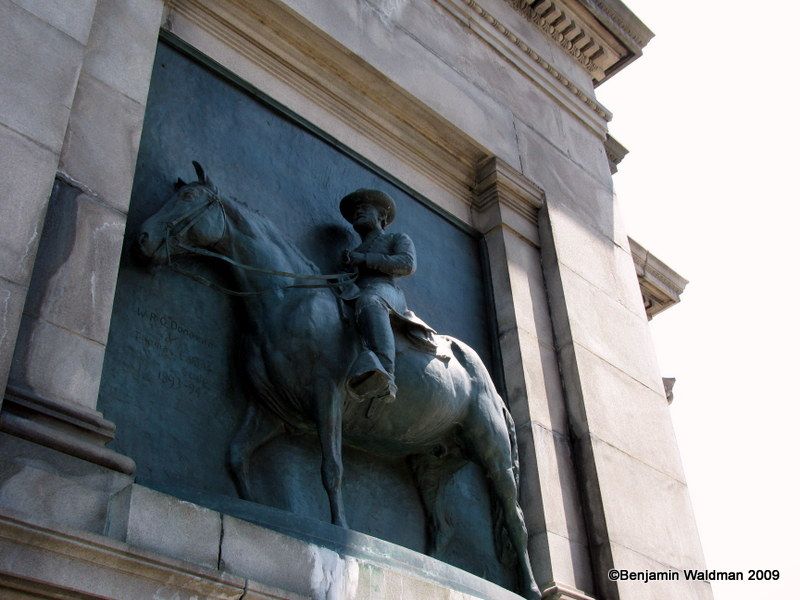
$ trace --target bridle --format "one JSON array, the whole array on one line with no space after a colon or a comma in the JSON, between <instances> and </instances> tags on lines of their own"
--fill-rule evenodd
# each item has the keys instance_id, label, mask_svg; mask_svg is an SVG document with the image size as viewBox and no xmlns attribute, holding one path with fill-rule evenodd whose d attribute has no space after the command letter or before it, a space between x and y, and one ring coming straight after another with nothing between
<instances>
[{"instance_id":1,"label":"bridle","mask_svg":"<svg viewBox=\"0 0 800 600\"><path fill-rule=\"evenodd\" d=\"M185 214L174 219L165 225L164 243L168 268L227 295L244 297L261 295L270 292L268 289L244 292L230 289L200 275L182 268L172 261L171 247L176 247L190 254L204 256L221 260L238 268L271 276L290 278L308 282L284 286L284 289L299 288L329 288L339 299L341 295L341 287L353 283L358 276L358 272L329 274L300 274L289 272L265 269L241 263L215 251L186 244L178 236L187 231L214 205L219 207L223 221L223 231L218 240L209 246L213 248L220 244L229 232L229 220L222 199L218 193L212 192L207 201Z\"/></svg>"}]
</instances>

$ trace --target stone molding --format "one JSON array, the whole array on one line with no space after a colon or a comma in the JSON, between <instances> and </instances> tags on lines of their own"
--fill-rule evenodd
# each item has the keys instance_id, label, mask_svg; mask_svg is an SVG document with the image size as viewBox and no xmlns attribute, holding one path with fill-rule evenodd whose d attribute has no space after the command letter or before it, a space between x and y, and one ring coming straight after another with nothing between
<instances>
[{"instance_id":1,"label":"stone molding","mask_svg":"<svg viewBox=\"0 0 800 600\"><path fill-rule=\"evenodd\" d=\"M580 88L566 76L521 39L520 36L474 0L439 0L441 4L453 14L460 17L472 32L478 35L531 80L549 93L594 130L604 136L606 123L612 119L612 112ZM474 27L479 22L483 27Z\"/></svg>"},{"instance_id":2,"label":"stone molding","mask_svg":"<svg viewBox=\"0 0 800 600\"><path fill-rule=\"evenodd\" d=\"M536 247L540 246L538 227L538 213L544 202L544 191L500 158L492 156L484 159L476 166L476 178L473 203L471 209L473 226L484 235L488 235L498 227L507 231ZM501 260L501 269L507 268Z\"/></svg>"},{"instance_id":3,"label":"stone molding","mask_svg":"<svg viewBox=\"0 0 800 600\"><path fill-rule=\"evenodd\" d=\"M608 160L610 170L613 175L618 171L618 166L628 153L629 151L615 138L612 135L608 134L604 143L605 150Z\"/></svg>"},{"instance_id":4,"label":"stone molding","mask_svg":"<svg viewBox=\"0 0 800 600\"><path fill-rule=\"evenodd\" d=\"M125 474L133 474L135 470L135 461L104 446L114 438L115 424L103 418L100 412L76 404L49 399L10 384L6 389L2 412L0 412L0 430L16 436Z\"/></svg>"},{"instance_id":5,"label":"stone molding","mask_svg":"<svg viewBox=\"0 0 800 600\"><path fill-rule=\"evenodd\" d=\"M542 594L542 600L596 600L591 596L589 596L579 590L567 585L555 582L551 582L543 586L541 590Z\"/></svg>"},{"instance_id":6,"label":"stone molding","mask_svg":"<svg viewBox=\"0 0 800 600\"><path fill-rule=\"evenodd\" d=\"M251 582L243 578L140 550L102 536L36 524L18 516L0 511L0 547L24 548L24 556L41 558L41 567L33 578L28 564L26 569L15 571L0 558L0 592L10 590L37 593L46 598L86 598L100 592L107 598L125 589L133 598L143 591L136 584L147 580L147 587L156 587L161 583L178 597L180 591L196 597L241 598L248 589ZM284 592L279 595L268 594L265 590L254 593L253 598L285 598L300 599L297 595ZM68 570L57 568L67 563L72 567Z\"/></svg>"},{"instance_id":7,"label":"stone molding","mask_svg":"<svg viewBox=\"0 0 800 600\"><path fill-rule=\"evenodd\" d=\"M588 72L597 83L604 78L606 70L619 61L625 50L612 36L604 35L604 31L596 29L585 15L580 16L568 7L568 3L557 0L509 0L512 5L523 13L528 20L553 39Z\"/></svg>"},{"instance_id":8,"label":"stone molding","mask_svg":"<svg viewBox=\"0 0 800 600\"><path fill-rule=\"evenodd\" d=\"M585 6L600 20L610 28L616 35L625 38L638 45L640 49L645 47L655 35L624 3L619 0L578 0Z\"/></svg>"},{"instance_id":9,"label":"stone molding","mask_svg":"<svg viewBox=\"0 0 800 600\"><path fill-rule=\"evenodd\" d=\"M474 209L478 212L484 212L491 204L500 202L533 224L538 225L538 212L544 203L544 191L538 186L504 161L496 157L489 157L478 163L477 170Z\"/></svg>"},{"instance_id":10,"label":"stone molding","mask_svg":"<svg viewBox=\"0 0 800 600\"><path fill-rule=\"evenodd\" d=\"M672 404L674 397L674 386L676 382L676 378L672 377L662 377L662 381L664 385L664 389L666 397L668 404Z\"/></svg>"},{"instance_id":11,"label":"stone molding","mask_svg":"<svg viewBox=\"0 0 800 600\"><path fill-rule=\"evenodd\" d=\"M653 38L653 34L623 3L613 0L505 0L519 11L532 23L557 43L590 74L596 86L640 56L643 48Z\"/></svg>"},{"instance_id":12,"label":"stone molding","mask_svg":"<svg viewBox=\"0 0 800 600\"><path fill-rule=\"evenodd\" d=\"M629 242L646 312L648 319L652 319L655 315L680 302L680 296L689 282L633 239L629 238Z\"/></svg>"}]
</instances>

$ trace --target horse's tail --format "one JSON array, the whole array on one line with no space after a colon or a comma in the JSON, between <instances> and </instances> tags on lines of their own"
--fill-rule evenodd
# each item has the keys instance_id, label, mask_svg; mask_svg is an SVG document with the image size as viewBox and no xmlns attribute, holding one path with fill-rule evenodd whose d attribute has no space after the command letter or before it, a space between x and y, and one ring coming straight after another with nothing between
<instances>
[{"instance_id":1,"label":"horse's tail","mask_svg":"<svg viewBox=\"0 0 800 600\"><path fill-rule=\"evenodd\" d=\"M474 379L479 387L478 394L492 399L493 408L502 414L509 442L511 463L517 494L519 494L519 475L520 471L518 443L513 419L508 409L496 389L487 369L475 351L457 340L451 338L452 344L456 357ZM516 562L516 554L505 526L505 517L503 507L494 494L490 494L491 501L493 528L493 536L497 555L505 566L511 568Z\"/></svg>"},{"instance_id":2,"label":"horse's tail","mask_svg":"<svg viewBox=\"0 0 800 600\"><path fill-rule=\"evenodd\" d=\"M519 455L517 439L514 422L510 412L501 399L497 398L502 405L502 410L506 425L511 449L512 467L516 487L519 492L520 486L520 472Z\"/></svg>"},{"instance_id":3,"label":"horse's tail","mask_svg":"<svg viewBox=\"0 0 800 600\"><path fill-rule=\"evenodd\" d=\"M504 510L498 498L492 493L491 500L494 541L497 554L502 564L510 568L515 564L517 557L507 530ZM509 439L511 454L512 468L517 494L519 494L519 454L514 422L510 413L500 397L496 392L497 402L501 407Z\"/></svg>"}]
</instances>

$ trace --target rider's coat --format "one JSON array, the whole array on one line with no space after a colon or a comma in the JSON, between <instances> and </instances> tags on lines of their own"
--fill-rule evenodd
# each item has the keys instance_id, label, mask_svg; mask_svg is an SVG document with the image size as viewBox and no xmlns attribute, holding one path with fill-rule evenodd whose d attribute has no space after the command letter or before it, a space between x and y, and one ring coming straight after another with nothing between
<instances>
[{"instance_id":1,"label":"rider's coat","mask_svg":"<svg viewBox=\"0 0 800 600\"><path fill-rule=\"evenodd\" d=\"M408 309L404 293L396 284L395 278L412 275L416 268L416 253L412 240L405 234L379 231L352 251L365 254L365 263L359 267L359 275L355 282L358 288L352 288L345 299L352 300L369 294L377 296L385 302L388 308L399 315L405 315Z\"/></svg>"}]
</instances>

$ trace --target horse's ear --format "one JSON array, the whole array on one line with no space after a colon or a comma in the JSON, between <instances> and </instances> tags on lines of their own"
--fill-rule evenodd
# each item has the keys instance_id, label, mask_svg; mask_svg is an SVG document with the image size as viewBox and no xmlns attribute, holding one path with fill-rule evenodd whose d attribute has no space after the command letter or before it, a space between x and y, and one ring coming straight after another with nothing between
<instances>
[{"instance_id":1,"label":"horse's ear","mask_svg":"<svg viewBox=\"0 0 800 600\"><path fill-rule=\"evenodd\" d=\"M175 191L187 185L186 182L179 177L174 184Z\"/></svg>"},{"instance_id":2,"label":"horse's ear","mask_svg":"<svg viewBox=\"0 0 800 600\"><path fill-rule=\"evenodd\" d=\"M198 181L204 184L207 184L208 180L203 168L198 161L191 161L194 167L198 178Z\"/></svg>"},{"instance_id":3,"label":"horse's ear","mask_svg":"<svg viewBox=\"0 0 800 600\"><path fill-rule=\"evenodd\" d=\"M218 195L219 191L217 187L211 180L211 179L206 176L205 183L205 185L214 193Z\"/></svg>"}]
</instances>

